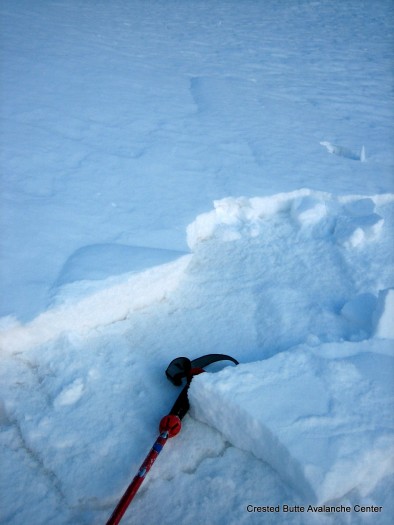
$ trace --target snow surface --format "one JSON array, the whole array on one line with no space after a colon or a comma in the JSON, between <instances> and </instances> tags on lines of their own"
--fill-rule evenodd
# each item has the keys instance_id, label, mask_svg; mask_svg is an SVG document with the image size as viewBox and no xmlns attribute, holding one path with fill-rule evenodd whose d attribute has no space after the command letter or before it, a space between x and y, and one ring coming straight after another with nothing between
<instances>
[{"instance_id":1,"label":"snow surface","mask_svg":"<svg viewBox=\"0 0 394 525\"><path fill-rule=\"evenodd\" d=\"M242 364L224 369L218 365L194 379L190 389L191 413L185 417L182 432L166 445L124 519L124 524L352 524L393 522L394 372L394 196L393 5L390 0L333 2L308 0L195 2L124 0L108 2L0 1L1 46L0 343L0 524L103 524L156 438L158 423L179 393L163 374L172 358L220 352L232 355ZM350 512L307 512L308 505L350 506ZM279 512L248 512L247 505L279 507ZM358 506L381 509L361 512Z\"/></svg>"}]
</instances>

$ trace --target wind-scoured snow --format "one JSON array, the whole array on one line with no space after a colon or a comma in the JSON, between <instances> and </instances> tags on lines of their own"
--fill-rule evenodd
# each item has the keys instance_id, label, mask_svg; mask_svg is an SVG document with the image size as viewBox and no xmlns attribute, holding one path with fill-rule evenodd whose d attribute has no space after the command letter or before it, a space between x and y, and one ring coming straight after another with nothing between
<instances>
[{"instance_id":1,"label":"wind-scoured snow","mask_svg":"<svg viewBox=\"0 0 394 525\"><path fill-rule=\"evenodd\" d=\"M156 438L161 417L167 414L179 393L163 374L172 358L222 352L234 356L241 365L214 365L191 382L191 412L184 418L182 432L167 443L122 521L126 524L245 525L256 524L323 525L391 525L393 518L394 211L393 8L391 0L331 2L324 0L176 2L121 0L106 2L0 1L1 44L0 169L0 523L6 525L83 525L104 524Z\"/></svg>"}]
</instances>

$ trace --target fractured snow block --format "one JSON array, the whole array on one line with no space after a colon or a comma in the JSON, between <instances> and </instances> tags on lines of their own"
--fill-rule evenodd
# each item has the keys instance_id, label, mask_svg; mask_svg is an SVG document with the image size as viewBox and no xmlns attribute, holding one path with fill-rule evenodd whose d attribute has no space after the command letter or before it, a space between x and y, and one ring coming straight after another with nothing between
<instances>
[{"instance_id":1,"label":"fractured snow block","mask_svg":"<svg viewBox=\"0 0 394 525\"><path fill-rule=\"evenodd\" d=\"M308 501L322 503L344 496L349 491L357 487L364 495L368 493L382 477L394 471L394 440L391 379L394 366L394 358L389 354L365 352L363 345L359 354L355 352L355 343L337 343L344 346L344 355L349 354L345 347L351 345L351 354L342 359L324 357L324 344L320 356L319 349L301 348L278 354L268 360L231 367L214 374L202 374L193 379L189 393L192 415L217 429L234 445L252 453L269 464ZM371 348L378 344L378 340L371 340Z\"/></svg>"},{"instance_id":2,"label":"fractured snow block","mask_svg":"<svg viewBox=\"0 0 394 525\"><path fill-rule=\"evenodd\" d=\"M378 298L378 303L375 314L375 318L376 328L375 335L380 338L394 339L394 289L388 289L380 292Z\"/></svg>"},{"instance_id":3,"label":"fractured snow block","mask_svg":"<svg viewBox=\"0 0 394 525\"><path fill-rule=\"evenodd\" d=\"M320 144L325 147L330 154L332 154L349 159L354 160L365 162L365 149L363 145L360 152L361 153L356 153L356 152L348 148L338 145L333 144L327 141L321 141Z\"/></svg>"},{"instance_id":4,"label":"fractured snow block","mask_svg":"<svg viewBox=\"0 0 394 525\"><path fill-rule=\"evenodd\" d=\"M349 249L355 248L362 245L366 242L375 240L378 236L382 228L384 221L382 217L375 213L363 216L342 216L337 219L334 235L337 241L344 246Z\"/></svg>"},{"instance_id":5,"label":"fractured snow block","mask_svg":"<svg viewBox=\"0 0 394 525\"><path fill-rule=\"evenodd\" d=\"M321 200L314 198L310 196L306 196L295 199L292 205L291 211L291 215L293 219L300 225L308 224L312 224L318 222L326 216L327 212L325 202Z\"/></svg>"}]
</instances>

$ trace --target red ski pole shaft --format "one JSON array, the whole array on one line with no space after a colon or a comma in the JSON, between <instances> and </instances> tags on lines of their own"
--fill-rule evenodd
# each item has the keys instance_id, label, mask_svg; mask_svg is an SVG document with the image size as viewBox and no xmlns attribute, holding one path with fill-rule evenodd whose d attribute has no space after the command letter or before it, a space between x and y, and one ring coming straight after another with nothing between
<instances>
[{"instance_id":1,"label":"red ski pole shaft","mask_svg":"<svg viewBox=\"0 0 394 525\"><path fill-rule=\"evenodd\" d=\"M168 431L163 431L158 437L149 453L142 464L138 472L124 493L106 524L107 525L118 525L130 504L144 480L146 475L149 471L165 444L169 436Z\"/></svg>"},{"instance_id":2,"label":"red ski pole shaft","mask_svg":"<svg viewBox=\"0 0 394 525\"><path fill-rule=\"evenodd\" d=\"M171 413L162 418L159 429L160 433L148 455L147 455L138 472L126 490L113 512L106 525L118 525L145 478L159 454L169 438L173 437L178 434L181 428L181 421L179 416Z\"/></svg>"},{"instance_id":3,"label":"red ski pole shaft","mask_svg":"<svg viewBox=\"0 0 394 525\"><path fill-rule=\"evenodd\" d=\"M186 383L168 415L162 418L159 429L160 434L149 453L142 464L138 472L126 490L113 512L106 525L118 525L154 462L164 446L168 438L176 436L181 431L181 421L189 409L189 403L187 395L191 381L194 376L205 371L202 367L222 360L229 360L238 365L238 361L229 356L220 354L208 354L192 361L184 357L176 358L171 362L166 371L167 377L177 386L181 386L183 378L186 378Z\"/></svg>"}]
</instances>

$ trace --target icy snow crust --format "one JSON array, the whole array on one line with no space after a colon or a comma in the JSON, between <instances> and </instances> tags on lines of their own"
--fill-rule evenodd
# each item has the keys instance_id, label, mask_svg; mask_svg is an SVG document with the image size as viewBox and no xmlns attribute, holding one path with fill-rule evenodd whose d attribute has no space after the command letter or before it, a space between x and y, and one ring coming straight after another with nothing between
<instances>
[{"instance_id":1,"label":"icy snow crust","mask_svg":"<svg viewBox=\"0 0 394 525\"><path fill-rule=\"evenodd\" d=\"M233 1L115 0L108 2L2 0L0 4L1 61L0 134L0 521L1 525L103 525L156 437L158 424L180 392L163 375L174 356L197 357L208 352L232 353L242 364L197 377L191 389L192 412L185 418L182 432L167 444L123 521L130 525L366 524L392 525L394 513L392 463L393 417L394 220L393 207L394 134L392 1L266 0ZM294 509L314 504L351 506L351 513L284 512L283 504ZM248 513L247 506L282 508L279 513ZM379 512L356 512L354 505L382 508Z\"/></svg>"},{"instance_id":2,"label":"icy snow crust","mask_svg":"<svg viewBox=\"0 0 394 525\"><path fill-rule=\"evenodd\" d=\"M187 230L191 255L141 273L123 276L123 281L73 300L69 298L26 325L4 326L1 336L1 425L3 523L23 523L34 512L42 523L102 523L153 441L159 419L169 408L177 393L162 374L171 356L186 354L195 357L207 351L226 352L238 358L244 364L195 378L190 391L192 414L185 418L184 431L170 442L149 476L126 523L167 521L167 503L153 504L158 499L171 502L171 515L185 523L213 523L248 523L258 519L245 512L246 504L356 504L360 502L385 506L376 523L389 523L391 504L386 492L393 473L393 343L389 319L392 314L392 238L394 195L337 197L307 189L263 198L228 198L216 201L214 210L197 217ZM285 523L347 523L345 516L287 515ZM352 513L351 523L366 518ZM181 518L186 505L192 517Z\"/></svg>"}]
</instances>

